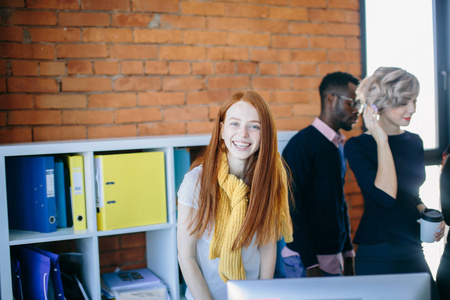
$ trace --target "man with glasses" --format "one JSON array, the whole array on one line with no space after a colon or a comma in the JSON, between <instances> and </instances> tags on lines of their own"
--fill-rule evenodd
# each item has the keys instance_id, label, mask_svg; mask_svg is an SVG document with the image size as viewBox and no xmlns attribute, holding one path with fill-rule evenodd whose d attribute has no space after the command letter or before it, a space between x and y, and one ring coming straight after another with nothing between
<instances>
[{"instance_id":1,"label":"man with glasses","mask_svg":"<svg viewBox=\"0 0 450 300\"><path fill-rule=\"evenodd\" d=\"M363 107L360 101L355 99L355 90L360 81L349 73L335 72L326 75L322 80L319 89L321 101L321 112L311 125L297 133L289 142L283 152L283 156L290 169L292 175L293 195L295 206L291 210L291 215L294 226L294 242L287 244L287 248L300 254L300 258L306 271L306 277L326 276L354 275L354 253L350 233L350 227L343 187L346 168L346 163L343 154L343 144L345 137L339 130L349 131L357 121ZM292 262L292 257L284 258L286 268L292 267L286 264ZM285 253L292 252L285 249Z\"/></svg>"}]
</instances>

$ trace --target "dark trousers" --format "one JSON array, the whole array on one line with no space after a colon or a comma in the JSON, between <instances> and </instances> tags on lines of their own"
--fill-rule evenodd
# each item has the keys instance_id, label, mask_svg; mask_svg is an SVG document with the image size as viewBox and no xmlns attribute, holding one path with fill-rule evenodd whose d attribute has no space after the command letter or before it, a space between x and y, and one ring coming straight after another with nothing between
<instances>
[{"instance_id":1,"label":"dark trousers","mask_svg":"<svg viewBox=\"0 0 450 300\"><path fill-rule=\"evenodd\" d=\"M440 264L438 270L436 280L437 286L442 300L443 299L450 299L450 244L448 243L447 242L445 249L443 256L442 256Z\"/></svg>"},{"instance_id":2,"label":"dark trousers","mask_svg":"<svg viewBox=\"0 0 450 300\"><path fill-rule=\"evenodd\" d=\"M436 300L440 299L436 284L433 279L429 268L424 256L423 251L421 246L407 245L394 245L386 243L380 243L382 244L368 245L359 245L356 253L355 262L355 269L356 275L396 274L407 273L414 273L425 272L430 274L431 282L431 299Z\"/></svg>"}]
</instances>

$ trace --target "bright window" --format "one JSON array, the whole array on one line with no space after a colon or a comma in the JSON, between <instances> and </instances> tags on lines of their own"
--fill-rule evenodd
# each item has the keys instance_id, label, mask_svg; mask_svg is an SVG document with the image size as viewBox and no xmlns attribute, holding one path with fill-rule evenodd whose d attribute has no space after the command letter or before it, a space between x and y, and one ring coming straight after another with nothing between
<instances>
[{"instance_id":1,"label":"bright window","mask_svg":"<svg viewBox=\"0 0 450 300\"><path fill-rule=\"evenodd\" d=\"M379 66L392 67L400 67L415 75L420 83L420 92L417 105L417 110L407 130L419 134L424 142L425 149L434 149L438 147L437 131L438 133L437 123L435 85L435 68L433 18L433 1L425 0L365 0L367 71L367 75L371 75Z\"/></svg>"}]
</instances>

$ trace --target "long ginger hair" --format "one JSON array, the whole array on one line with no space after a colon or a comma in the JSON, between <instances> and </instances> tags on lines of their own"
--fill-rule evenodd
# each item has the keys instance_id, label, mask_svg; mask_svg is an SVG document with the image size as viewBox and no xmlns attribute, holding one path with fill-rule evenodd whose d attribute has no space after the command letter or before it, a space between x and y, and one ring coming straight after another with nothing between
<instances>
[{"instance_id":1,"label":"long ginger hair","mask_svg":"<svg viewBox=\"0 0 450 300\"><path fill-rule=\"evenodd\" d=\"M220 198L220 193L218 181L218 172L221 154L228 151L221 136L222 131L220 124L224 122L228 109L237 102L242 100L254 106L258 113L260 119L261 129L260 149L249 158L247 170L244 179L250 188L248 209L241 229L233 245L233 250L239 247L250 245L253 237L257 232L257 238L256 242L258 246L277 241L281 236L282 229L281 206L282 200L280 186L287 183L285 169L276 167L279 158L277 142L277 133L275 121L270 107L260 95L252 91L240 91L232 94L221 107L216 118L210 142L202 155L192 163L191 169L202 164L203 170L200 180L199 207L194 218L189 226L189 230L199 239L207 229L210 234L217 214L218 202Z\"/></svg>"}]
</instances>

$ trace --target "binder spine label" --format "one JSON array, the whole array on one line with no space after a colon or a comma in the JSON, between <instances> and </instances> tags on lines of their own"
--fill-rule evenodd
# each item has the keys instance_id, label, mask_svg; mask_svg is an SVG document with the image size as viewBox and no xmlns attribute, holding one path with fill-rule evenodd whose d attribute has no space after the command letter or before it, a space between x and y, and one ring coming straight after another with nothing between
<instances>
[{"instance_id":1,"label":"binder spine label","mask_svg":"<svg viewBox=\"0 0 450 300\"><path fill-rule=\"evenodd\" d=\"M73 189L74 195L82 195L83 193L83 174L81 169L79 168L73 168Z\"/></svg>"},{"instance_id":2,"label":"binder spine label","mask_svg":"<svg viewBox=\"0 0 450 300\"><path fill-rule=\"evenodd\" d=\"M47 190L46 195L47 193L47 198L51 197L55 197L55 193L54 174L54 169L46 169L46 186Z\"/></svg>"},{"instance_id":3,"label":"binder spine label","mask_svg":"<svg viewBox=\"0 0 450 300\"><path fill-rule=\"evenodd\" d=\"M95 176L96 196L96 205L99 209L100 208L104 207L103 185L103 181L102 162L102 157L96 157L94 158L95 172Z\"/></svg>"}]
</instances>

